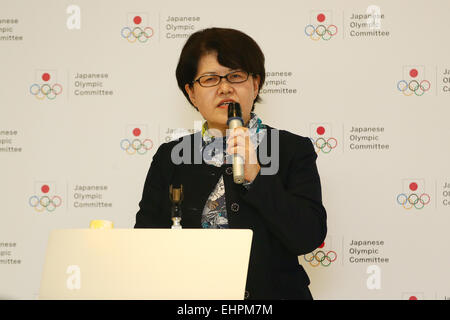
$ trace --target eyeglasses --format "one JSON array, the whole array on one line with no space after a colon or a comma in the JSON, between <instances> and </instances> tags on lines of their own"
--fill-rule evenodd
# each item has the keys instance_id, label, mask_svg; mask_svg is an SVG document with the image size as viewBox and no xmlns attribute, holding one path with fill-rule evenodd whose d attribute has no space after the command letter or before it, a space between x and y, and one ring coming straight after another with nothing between
<instances>
[{"instance_id":1,"label":"eyeglasses","mask_svg":"<svg viewBox=\"0 0 450 320\"><path fill-rule=\"evenodd\" d=\"M217 85L221 82L222 78L225 78L228 82L233 83L241 83L247 81L248 77L249 77L250 73L247 72L238 70L240 71L234 71L227 74L223 76L217 75L204 75L193 81L192 83L193 85L196 81L197 82L203 87L212 87Z\"/></svg>"}]
</instances>

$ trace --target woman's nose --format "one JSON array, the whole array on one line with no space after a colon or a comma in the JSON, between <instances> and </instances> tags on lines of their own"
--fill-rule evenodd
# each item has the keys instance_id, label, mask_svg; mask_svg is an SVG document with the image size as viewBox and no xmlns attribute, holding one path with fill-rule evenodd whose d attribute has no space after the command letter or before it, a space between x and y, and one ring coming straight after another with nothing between
<instances>
[{"instance_id":1,"label":"woman's nose","mask_svg":"<svg viewBox=\"0 0 450 320\"><path fill-rule=\"evenodd\" d=\"M228 93L232 91L233 89L232 85L230 84L226 78L222 78L218 86L219 86L219 94L224 93Z\"/></svg>"}]
</instances>

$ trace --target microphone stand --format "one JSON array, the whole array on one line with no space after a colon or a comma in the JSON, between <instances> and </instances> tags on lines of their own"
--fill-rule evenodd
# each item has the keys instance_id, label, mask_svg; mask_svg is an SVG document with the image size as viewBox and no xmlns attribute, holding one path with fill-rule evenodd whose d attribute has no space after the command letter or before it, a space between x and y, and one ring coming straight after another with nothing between
<instances>
[{"instance_id":1,"label":"microphone stand","mask_svg":"<svg viewBox=\"0 0 450 320\"><path fill-rule=\"evenodd\" d=\"M180 205L182 201L184 196L183 193L183 187L181 184L180 188L175 188L174 189L172 185L170 185L169 192L169 199L170 199L172 203L171 214L171 219L173 223L171 227L173 229L182 229L181 223L182 217L182 213Z\"/></svg>"}]
</instances>

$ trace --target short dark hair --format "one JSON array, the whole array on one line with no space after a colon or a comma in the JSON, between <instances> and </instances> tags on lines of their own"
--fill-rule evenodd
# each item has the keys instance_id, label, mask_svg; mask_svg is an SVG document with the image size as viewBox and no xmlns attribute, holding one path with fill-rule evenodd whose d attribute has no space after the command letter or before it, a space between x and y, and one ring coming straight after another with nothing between
<instances>
[{"instance_id":1,"label":"short dark hair","mask_svg":"<svg viewBox=\"0 0 450 320\"><path fill-rule=\"evenodd\" d=\"M182 49L176 71L176 76L179 87L191 105L195 107L190 100L188 94L185 89L185 84L192 84L197 73L198 63L201 57L209 53L216 52L218 62L224 66L233 69L241 69L260 77L259 90L264 83L265 79L264 55L257 43L250 37L239 30L223 28L209 28L195 32L190 36ZM253 103L252 110L253 112L255 102L261 102L259 92Z\"/></svg>"}]
</instances>

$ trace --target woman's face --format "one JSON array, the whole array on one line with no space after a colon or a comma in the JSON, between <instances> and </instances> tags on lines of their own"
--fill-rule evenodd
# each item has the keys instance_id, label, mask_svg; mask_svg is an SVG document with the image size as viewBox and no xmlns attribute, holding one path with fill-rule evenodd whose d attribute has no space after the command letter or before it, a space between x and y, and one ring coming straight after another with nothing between
<instances>
[{"instance_id":1,"label":"woman's face","mask_svg":"<svg viewBox=\"0 0 450 320\"><path fill-rule=\"evenodd\" d=\"M223 77L220 83L213 87L203 87L196 81L192 87L188 84L184 86L189 95L191 101L208 123L208 127L220 130L224 136L227 127L228 113L227 105L222 103L232 101L240 103L243 118L245 126L250 118L250 114L254 100L258 94L259 84L259 76L254 76L250 75L247 81L240 83L230 83ZM208 74L215 74L223 76L236 70L220 65L217 60L217 53L209 53L200 58L197 73L194 79L198 79L200 76Z\"/></svg>"}]
</instances>

